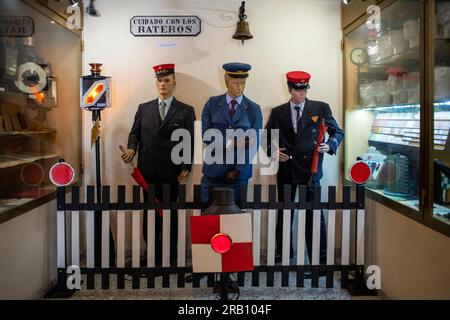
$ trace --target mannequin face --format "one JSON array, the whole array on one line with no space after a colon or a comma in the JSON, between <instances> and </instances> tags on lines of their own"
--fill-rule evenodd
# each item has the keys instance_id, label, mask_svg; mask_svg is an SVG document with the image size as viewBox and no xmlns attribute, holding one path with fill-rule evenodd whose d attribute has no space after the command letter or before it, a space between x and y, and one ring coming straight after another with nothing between
<instances>
[{"instance_id":1,"label":"mannequin face","mask_svg":"<svg viewBox=\"0 0 450 320\"><path fill-rule=\"evenodd\" d=\"M299 104L305 101L307 92L307 89L295 89L289 88L289 92L291 95L291 101L295 104Z\"/></svg>"},{"instance_id":2,"label":"mannequin face","mask_svg":"<svg viewBox=\"0 0 450 320\"><path fill-rule=\"evenodd\" d=\"M226 75L225 76L225 81L228 91L229 94L233 99L242 95L244 91L246 83L246 78L233 78Z\"/></svg>"},{"instance_id":3,"label":"mannequin face","mask_svg":"<svg viewBox=\"0 0 450 320\"><path fill-rule=\"evenodd\" d=\"M156 86L159 94L161 98L167 98L173 95L176 83L174 74L169 75L157 77L156 82Z\"/></svg>"}]
</instances>

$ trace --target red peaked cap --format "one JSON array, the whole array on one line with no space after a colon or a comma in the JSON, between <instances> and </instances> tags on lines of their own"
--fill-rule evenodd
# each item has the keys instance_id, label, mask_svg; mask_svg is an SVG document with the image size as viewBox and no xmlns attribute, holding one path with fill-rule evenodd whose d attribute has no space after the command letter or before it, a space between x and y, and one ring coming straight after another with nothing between
<instances>
[{"instance_id":1,"label":"red peaked cap","mask_svg":"<svg viewBox=\"0 0 450 320\"><path fill-rule=\"evenodd\" d=\"M288 84L291 88L298 89L309 89L309 83L311 76L309 73L302 71L291 71L286 74L286 76Z\"/></svg>"},{"instance_id":2,"label":"red peaked cap","mask_svg":"<svg viewBox=\"0 0 450 320\"><path fill-rule=\"evenodd\" d=\"M176 73L175 72L175 64L163 64L159 65L153 66L154 71L156 76L164 76L172 74Z\"/></svg>"}]
</instances>

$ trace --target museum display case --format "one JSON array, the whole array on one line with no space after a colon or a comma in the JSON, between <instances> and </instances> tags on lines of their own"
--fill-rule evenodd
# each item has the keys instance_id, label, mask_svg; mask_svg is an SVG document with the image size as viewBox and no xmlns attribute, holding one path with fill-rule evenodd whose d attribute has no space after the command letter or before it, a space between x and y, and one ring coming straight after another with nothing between
<instances>
[{"instance_id":1,"label":"museum display case","mask_svg":"<svg viewBox=\"0 0 450 320\"><path fill-rule=\"evenodd\" d=\"M375 200L409 216L446 232L450 231L450 146L449 142L450 116L450 1L413 1L397 0L378 3L379 15L375 9L344 28L345 132L345 161L344 176L348 182L348 169L358 158L368 162L372 169L371 178L367 184L368 196ZM431 216L434 221L429 223Z\"/></svg>"},{"instance_id":2,"label":"museum display case","mask_svg":"<svg viewBox=\"0 0 450 320\"><path fill-rule=\"evenodd\" d=\"M38 3L31 5L25 1L7 1L0 4L2 15L0 23L1 27L0 42L0 214L29 210L34 207L54 198L55 188L51 183L48 176L49 168L62 157L75 168L77 180L79 178L81 121L79 103L79 79L81 71L81 34L46 7Z\"/></svg>"}]
</instances>

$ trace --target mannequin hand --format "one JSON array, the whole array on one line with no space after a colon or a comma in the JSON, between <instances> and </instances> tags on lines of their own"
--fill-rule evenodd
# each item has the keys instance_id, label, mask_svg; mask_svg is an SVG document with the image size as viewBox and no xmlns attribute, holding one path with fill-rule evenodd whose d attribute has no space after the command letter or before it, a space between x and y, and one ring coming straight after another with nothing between
<instances>
[{"instance_id":1,"label":"mannequin hand","mask_svg":"<svg viewBox=\"0 0 450 320\"><path fill-rule=\"evenodd\" d=\"M133 149L127 149L122 155L121 157L124 162L126 163L130 163L133 159L136 153L137 152Z\"/></svg>"},{"instance_id":2,"label":"mannequin hand","mask_svg":"<svg viewBox=\"0 0 450 320\"><path fill-rule=\"evenodd\" d=\"M285 148L281 148L278 150L279 156L279 160L280 162L284 162L288 161L290 157L286 154L282 152L283 150L284 152Z\"/></svg>"},{"instance_id":3,"label":"mannequin hand","mask_svg":"<svg viewBox=\"0 0 450 320\"><path fill-rule=\"evenodd\" d=\"M319 147L318 148L318 152L321 153L326 153L330 150L330 146L329 145L325 143L321 143Z\"/></svg>"}]
</instances>

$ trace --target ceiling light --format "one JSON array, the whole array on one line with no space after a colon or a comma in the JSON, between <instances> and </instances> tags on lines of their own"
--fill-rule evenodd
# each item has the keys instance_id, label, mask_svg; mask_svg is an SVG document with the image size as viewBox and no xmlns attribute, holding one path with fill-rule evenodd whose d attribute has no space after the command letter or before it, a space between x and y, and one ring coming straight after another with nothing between
<instances>
[{"instance_id":1,"label":"ceiling light","mask_svg":"<svg viewBox=\"0 0 450 320\"><path fill-rule=\"evenodd\" d=\"M81 0L69 0L69 1L72 7L73 6L78 6L78 5L80 1Z\"/></svg>"}]
</instances>

